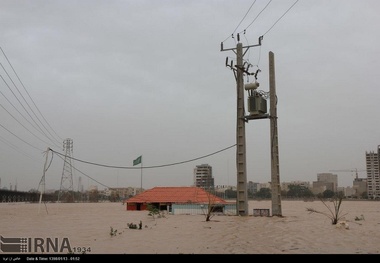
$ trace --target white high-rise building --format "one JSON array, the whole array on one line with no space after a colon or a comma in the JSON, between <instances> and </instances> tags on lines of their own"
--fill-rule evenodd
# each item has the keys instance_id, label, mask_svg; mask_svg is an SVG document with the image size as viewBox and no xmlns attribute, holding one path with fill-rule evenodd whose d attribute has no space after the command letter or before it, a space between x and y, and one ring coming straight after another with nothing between
<instances>
[{"instance_id":1,"label":"white high-rise building","mask_svg":"<svg viewBox=\"0 0 380 263\"><path fill-rule=\"evenodd\" d=\"M210 165L206 164L201 164L203 165L197 165L195 169L194 167L194 186L206 189L214 189L214 179L212 175L212 168Z\"/></svg>"},{"instance_id":2,"label":"white high-rise building","mask_svg":"<svg viewBox=\"0 0 380 263\"><path fill-rule=\"evenodd\" d=\"M377 151L377 153L373 151L367 152L366 153L366 158L367 180L367 191L368 197L369 199L373 199L380 198L380 183L379 166L380 150L380 146L379 144Z\"/></svg>"}]
</instances>

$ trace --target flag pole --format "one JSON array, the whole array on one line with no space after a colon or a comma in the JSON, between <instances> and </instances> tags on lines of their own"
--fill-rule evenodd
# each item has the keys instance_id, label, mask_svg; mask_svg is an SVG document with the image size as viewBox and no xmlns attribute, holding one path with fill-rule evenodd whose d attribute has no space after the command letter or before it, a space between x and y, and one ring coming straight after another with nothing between
<instances>
[{"instance_id":1,"label":"flag pole","mask_svg":"<svg viewBox=\"0 0 380 263\"><path fill-rule=\"evenodd\" d=\"M142 155L141 155L134 160L133 161L133 166L140 164L140 182L141 180L140 185L140 192L142 192L142 171L143 167L142 160Z\"/></svg>"},{"instance_id":2,"label":"flag pole","mask_svg":"<svg viewBox=\"0 0 380 263\"><path fill-rule=\"evenodd\" d=\"M140 168L141 173L140 177L141 183L140 190L142 193L142 165L143 167L142 163L142 159L141 157Z\"/></svg>"}]
</instances>

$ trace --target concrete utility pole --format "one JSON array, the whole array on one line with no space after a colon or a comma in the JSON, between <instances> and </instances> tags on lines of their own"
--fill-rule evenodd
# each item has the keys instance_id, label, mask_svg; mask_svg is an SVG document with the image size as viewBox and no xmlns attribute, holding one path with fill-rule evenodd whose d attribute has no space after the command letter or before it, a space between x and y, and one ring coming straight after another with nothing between
<instances>
[{"instance_id":1,"label":"concrete utility pole","mask_svg":"<svg viewBox=\"0 0 380 263\"><path fill-rule=\"evenodd\" d=\"M236 48L223 49L223 43L221 43L221 51L232 50L236 55L236 61L237 65L234 67L232 62L228 65L228 57L226 61L226 66L230 67L234 72L237 85L237 112L236 135L236 142L237 147L236 152L237 180L237 198L236 202L237 206L237 215L246 216L248 215L248 199L246 157L246 149L245 126L244 96L244 72L248 75L255 75L248 72L248 67L246 68L244 67L243 60L244 55L250 47L260 46L261 44L262 36L259 39L259 44L247 46L243 47L242 43L237 44ZM237 37L239 42L239 34Z\"/></svg>"},{"instance_id":2,"label":"concrete utility pole","mask_svg":"<svg viewBox=\"0 0 380 263\"><path fill-rule=\"evenodd\" d=\"M244 94L243 53L242 43L238 43L237 46L237 108L236 139L237 145L236 151L237 179L237 211L238 215L248 215L248 204L247 181L246 154L245 122L244 115L245 115L244 106Z\"/></svg>"},{"instance_id":3,"label":"concrete utility pole","mask_svg":"<svg viewBox=\"0 0 380 263\"><path fill-rule=\"evenodd\" d=\"M250 84L244 85L244 74L254 75L257 80L257 73L250 73L248 69L252 65L243 63L244 55L250 47L261 46L262 35L257 45L244 46L240 43L237 44L236 48L224 49L222 41L221 46L221 51L232 50L236 55L236 65L234 66L232 60L230 64L226 58L226 66L231 68L234 73L237 85L237 110L236 143L237 147L236 152L237 180L237 215L248 216L247 172L246 161L246 152L245 121L269 118L270 120L271 160L271 177L272 199L272 216L282 216L281 201L281 191L279 169L278 131L277 126L277 99L275 83L275 75L274 56L273 52L269 52L269 58L270 110L270 114L267 114L265 97L264 93L257 91L259 85L256 81ZM245 117L244 100L244 88L248 91L249 95L248 100L248 107L250 114ZM239 43L239 33L237 37Z\"/></svg>"},{"instance_id":4,"label":"concrete utility pole","mask_svg":"<svg viewBox=\"0 0 380 263\"><path fill-rule=\"evenodd\" d=\"M271 145L271 177L272 199L272 216L282 216L281 201L281 193L279 163L278 135L277 120L277 100L275 80L275 70L274 53L269 51L269 66L270 102L270 119L271 139L270 137Z\"/></svg>"},{"instance_id":5,"label":"concrete utility pole","mask_svg":"<svg viewBox=\"0 0 380 263\"><path fill-rule=\"evenodd\" d=\"M39 208L38 213L40 213L40 209L42 201L42 197L45 191L45 176L47 167L48 155L50 149L48 146L46 153L46 158L43 170L43 175L40 181L39 185L40 193L39 204Z\"/></svg>"}]
</instances>

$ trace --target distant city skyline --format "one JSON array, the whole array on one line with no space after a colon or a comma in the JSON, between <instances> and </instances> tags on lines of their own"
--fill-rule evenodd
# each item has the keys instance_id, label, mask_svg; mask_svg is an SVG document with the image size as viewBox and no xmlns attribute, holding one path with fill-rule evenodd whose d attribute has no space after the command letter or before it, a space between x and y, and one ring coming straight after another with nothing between
<instances>
[{"instance_id":1,"label":"distant city skyline","mask_svg":"<svg viewBox=\"0 0 380 263\"><path fill-rule=\"evenodd\" d=\"M269 91L269 53L273 51L275 66L280 181L313 181L318 174L333 170L366 169L365 152L375 150L380 141L380 123L376 121L376 113L380 112L378 74L380 31L375 25L380 24L380 0L261 1L232 0L216 1L195 0L191 1L167 0L121 1L41 1L2 0L0 12L0 22L3 26L0 38L0 106L1 181L3 186L17 185L18 190L37 189L45 169L47 189L60 189L64 160L57 154L45 156L48 148L63 154L63 141L73 139L73 157L88 162L113 166L133 166L133 160L143 155L143 166L148 167L178 163L182 164L142 170L143 188L192 185L194 165L205 162L212 166L216 184L236 185L236 147L208 156L236 144L237 98L234 68L238 59L233 51L221 52L221 45L225 49L236 48L237 44L254 45L261 39L261 45L250 49L244 56L244 62L255 75L244 74L244 84L259 83L258 90L264 94ZM247 169L247 181L267 182L271 180L270 120L248 121L245 126ZM113 187L117 185L140 186L141 174L138 165L131 169L108 168L74 161L73 181L77 185L79 175L85 188L94 182L101 187ZM351 186L353 178L349 173L339 173L339 186ZM247 98L249 92L244 90L244 111L248 114Z\"/></svg>"}]
</instances>

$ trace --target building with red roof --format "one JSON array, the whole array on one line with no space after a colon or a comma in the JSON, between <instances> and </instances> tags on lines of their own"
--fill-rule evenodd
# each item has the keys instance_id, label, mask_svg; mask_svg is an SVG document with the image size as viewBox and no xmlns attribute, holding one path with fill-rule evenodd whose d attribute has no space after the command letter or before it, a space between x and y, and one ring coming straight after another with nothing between
<instances>
[{"instance_id":1,"label":"building with red roof","mask_svg":"<svg viewBox=\"0 0 380 263\"><path fill-rule=\"evenodd\" d=\"M196 187L154 187L126 200L126 210L147 210L148 204L162 211L167 211L173 213L177 210L176 214L180 213L201 213L200 211L204 210L208 205L212 205L217 212L225 212L228 207L228 211L236 209L236 203L231 204L223 199L206 191L202 188ZM190 208L192 212L188 212ZM199 212L195 212L196 209Z\"/></svg>"}]
</instances>

